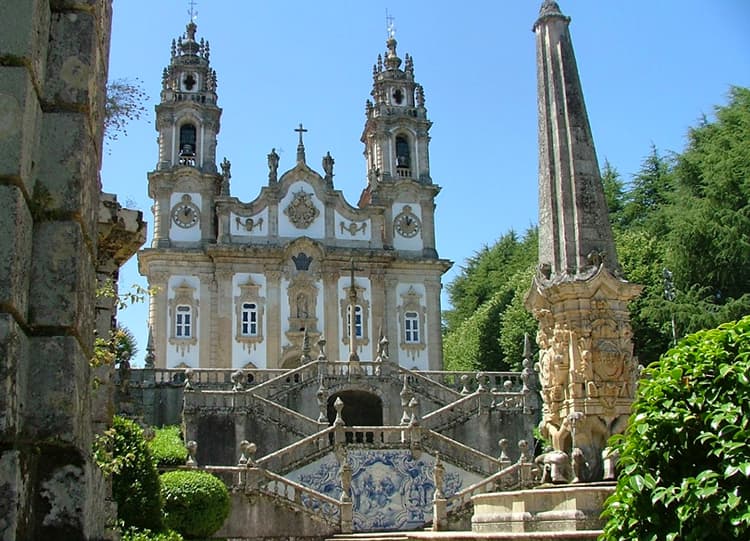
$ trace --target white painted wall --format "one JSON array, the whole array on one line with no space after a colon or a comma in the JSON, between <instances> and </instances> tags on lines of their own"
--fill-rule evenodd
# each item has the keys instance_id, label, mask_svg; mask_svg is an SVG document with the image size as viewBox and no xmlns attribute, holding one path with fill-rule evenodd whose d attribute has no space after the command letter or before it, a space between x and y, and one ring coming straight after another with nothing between
<instances>
[{"instance_id":1,"label":"white painted wall","mask_svg":"<svg viewBox=\"0 0 750 541\"><path fill-rule=\"evenodd\" d=\"M347 240L370 241L372 237L372 222L370 219L363 221L357 221L346 218L338 212L334 210L334 237L338 240ZM357 231L352 235L349 229L351 223L354 223L357 227ZM364 223L364 230L361 229Z\"/></svg>"},{"instance_id":2,"label":"white painted wall","mask_svg":"<svg viewBox=\"0 0 750 541\"><path fill-rule=\"evenodd\" d=\"M366 335L369 339L369 343L365 346L358 342L357 352L361 361L369 361L374 360L373 341L378 339L373 334L371 284L369 278L355 276L355 284L359 287L364 287L363 297L369 304L365 332ZM348 299L349 289L351 282L350 277L340 277L338 281L337 292L338 290L338 301L336 305L336 311L338 323L338 346L339 356L337 360L346 361L349 356L349 345L343 343L342 339L345 335L345 330L344 321L341 312L341 299ZM362 298L357 301L361 302Z\"/></svg>"},{"instance_id":3,"label":"white painted wall","mask_svg":"<svg viewBox=\"0 0 750 541\"><path fill-rule=\"evenodd\" d=\"M427 329L429 322L427 317L420 319L420 331L421 337L426 346L424 349L417 351L405 350L400 347L404 336L404 323L402 319L403 310L399 308L397 311L399 336L395 342L389 338L390 343L389 347L392 353L394 348L398 348L399 365L405 368L411 369L428 370L429 365L428 360L428 352L431 346ZM398 283L396 290L396 300L397 306L402 306L404 302L401 295L405 295L411 287L421 296L420 302L426 315L426 291L423 284L413 283Z\"/></svg>"},{"instance_id":4,"label":"white painted wall","mask_svg":"<svg viewBox=\"0 0 750 541\"><path fill-rule=\"evenodd\" d=\"M397 233L394 225L393 236L393 241L394 249L399 250L407 250L422 251L424 243L422 239L423 229L421 229L414 237L406 238ZM418 203L402 202L392 204L392 214L394 221L406 205L411 206L411 212L419 218L422 223L422 214L421 207Z\"/></svg>"},{"instance_id":5,"label":"white painted wall","mask_svg":"<svg viewBox=\"0 0 750 541\"><path fill-rule=\"evenodd\" d=\"M250 361L258 368L267 368L268 332L268 299L265 275L257 273L238 273L233 276L232 283L232 368L242 368ZM247 283L249 276L255 284L259 284L259 295L265 298L263 313L260 321L263 337L263 341L259 343L252 343L240 342L236 340L238 333L237 303L236 299L241 293L239 285Z\"/></svg>"},{"instance_id":6,"label":"white painted wall","mask_svg":"<svg viewBox=\"0 0 750 541\"><path fill-rule=\"evenodd\" d=\"M291 184L286 196L281 201L278 208L278 215L279 225L278 229L280 237L296 237L305 236L316 239L323 239L325 236L325 209L323 203L317 198L311 185L305 181L298 181ZM288 217L284 212L300 190L312 195L311 200L313 204L318 210L319 214L313 223L308 227L304 229L298 228L292 224Z\"/></svg>"},{"instance_id":7,"label":"white painted wall","mask_svg":"<svg viewBox=\"0 0 750 541\"><path fill-rule=\"evenodd\" d=\"M174 206L182 201L182 196L187 192L175 192L170 195L169 216L169 238L171 241L186 242L195 242L201 240L201 222L206 218L201 211L200 220L194 225L188 229L177 226L172 219L172 210ZM198 209L202 209L202 196L198 193L187 193L191 198L192 202Z\"/></svg>"},{"instance_id":8,"label":"white painted wall","mask_svg":"<svg viewBox=\"0 0 750 541\"><path fill-rule=\"evenodd\" d=\"M194 368L199 367L199 356L200 338L199 325L201 318L209 315L203 313L204 303L200 302L200 280L198 276L188 275L176 275L169 278L167 286L167 296L168 302L165 326L166 331L165 335L167 340L166 351L166 368L172 368L182 363ZM173 318L174 314L170 314L169 303L175 296L174 287L183 285L185 283L194 289L194 299L199 300L197 308L192 314L192 332L197 341L194 345L183 347L171 344L169 340L173 333L174 322Z\"/></svg>"}]
</instances>

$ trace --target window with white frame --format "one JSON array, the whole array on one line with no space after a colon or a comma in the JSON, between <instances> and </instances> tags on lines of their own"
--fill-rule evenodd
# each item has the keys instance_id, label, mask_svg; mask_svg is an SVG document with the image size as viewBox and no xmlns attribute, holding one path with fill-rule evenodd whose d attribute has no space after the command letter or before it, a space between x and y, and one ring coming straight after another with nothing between
<instances>
[{"instance_id":1,"label":"window with white frame","mask_svg":"<svg viewBox=\"0 0 750 541\"><path fill-rule=\"evenodd\" d=\"M355 335L357 339L361 339L363 336L363 311L362 306L356 304L355 309ZM351 308L350 304L347 308L347 323L346 327L347 331L347 336L350 336L351 332L351 321L350 316L351 312Z\"/></svg>"},{"instance_id":2,"label":"window with white frame","mask_svg":"<svg viewBox=\"0 0 750 541\"><path fill-rule=\"evenodd\" d=\"M243 303L241 313L241 327L240 331L242 336L258 336L258 308L256 303Z\"/></svg>"},{"instance_id":3,"label":"window with white frame","mask_svg":"<svg viewBox=\"0 0 750 541\"><path fill-rule=\"evenodd\" d=\"M192 307L188 305L178 305L176 308L174 337L178 339L188 338L192 338Z\"/></svg>"},{"instance_id":4,"label":"window with white frame","mask_svg":"<svg viewBox=\"0 0 750 541\"><path fill-rule=\"evenodd\" d=\"M416 344L420 343L419 314L414 311L408 311L404 313L404 342L408 344Z\"/></svg>"}]
</instances>

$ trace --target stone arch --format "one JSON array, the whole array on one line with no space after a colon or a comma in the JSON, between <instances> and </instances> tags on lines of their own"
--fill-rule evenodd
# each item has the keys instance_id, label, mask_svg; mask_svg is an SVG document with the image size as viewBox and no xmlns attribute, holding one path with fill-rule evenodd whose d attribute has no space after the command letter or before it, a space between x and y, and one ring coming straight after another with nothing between
<instances>
[{"instance_id":1,"label":"stone arch","mask_svg":"<svg viewBox=\"0 0 750 541\"><path fill-rule=\"evenodd\" d=\"M346 426L383 426L383 399L375 393L367 390L359 389L347 389L338 391L330 395L327 402L327 415L329 424L332 424L336 417L336 412L334 407L334 403L338 397L344 402L344 407L342 411L342 416Z\"/></svg>"}]
</instances>

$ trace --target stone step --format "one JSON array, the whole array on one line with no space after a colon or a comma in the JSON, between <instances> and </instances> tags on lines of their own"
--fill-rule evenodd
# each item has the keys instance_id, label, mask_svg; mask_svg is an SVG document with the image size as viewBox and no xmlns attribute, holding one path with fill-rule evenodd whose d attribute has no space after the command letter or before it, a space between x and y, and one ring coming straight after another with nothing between
<instances>
[{"instance_id":1,"label":"stone step","mask_svg":"<svg viewBox=\"0 0 750 541\"><path fill-rule=\"evenodd\" d=\"M602 534L602 530L580 530L578 531L550 532L493 532L481 533L469 531L442 531L438 532L428 531L380 532L369 532L346 534L337 534L325 541L424 541L430 540L451 541L586 541L595 540Z\"/></svg>"}]
</instances>

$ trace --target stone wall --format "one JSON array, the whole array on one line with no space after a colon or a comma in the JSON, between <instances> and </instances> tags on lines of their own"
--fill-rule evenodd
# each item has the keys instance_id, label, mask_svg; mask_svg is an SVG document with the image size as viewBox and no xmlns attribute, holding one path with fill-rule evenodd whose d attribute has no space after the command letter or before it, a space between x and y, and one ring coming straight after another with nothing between
<instances>
[{"instance_id":1,"label":"stone wall","mask_svg":"<svg viewBox=\"0 0 750 541\"><path fill-rule=\"evenodd\" d=\"M91 461L92 429L90 399L91 386L89 364L93 346L95 274L104 92L107 73L111 16L111 0L5 0L0 21L0 209L0 336L0 539L104 539L107 535L105 525L109 519L105 485Z\"/></svg>"}]
</instances>

